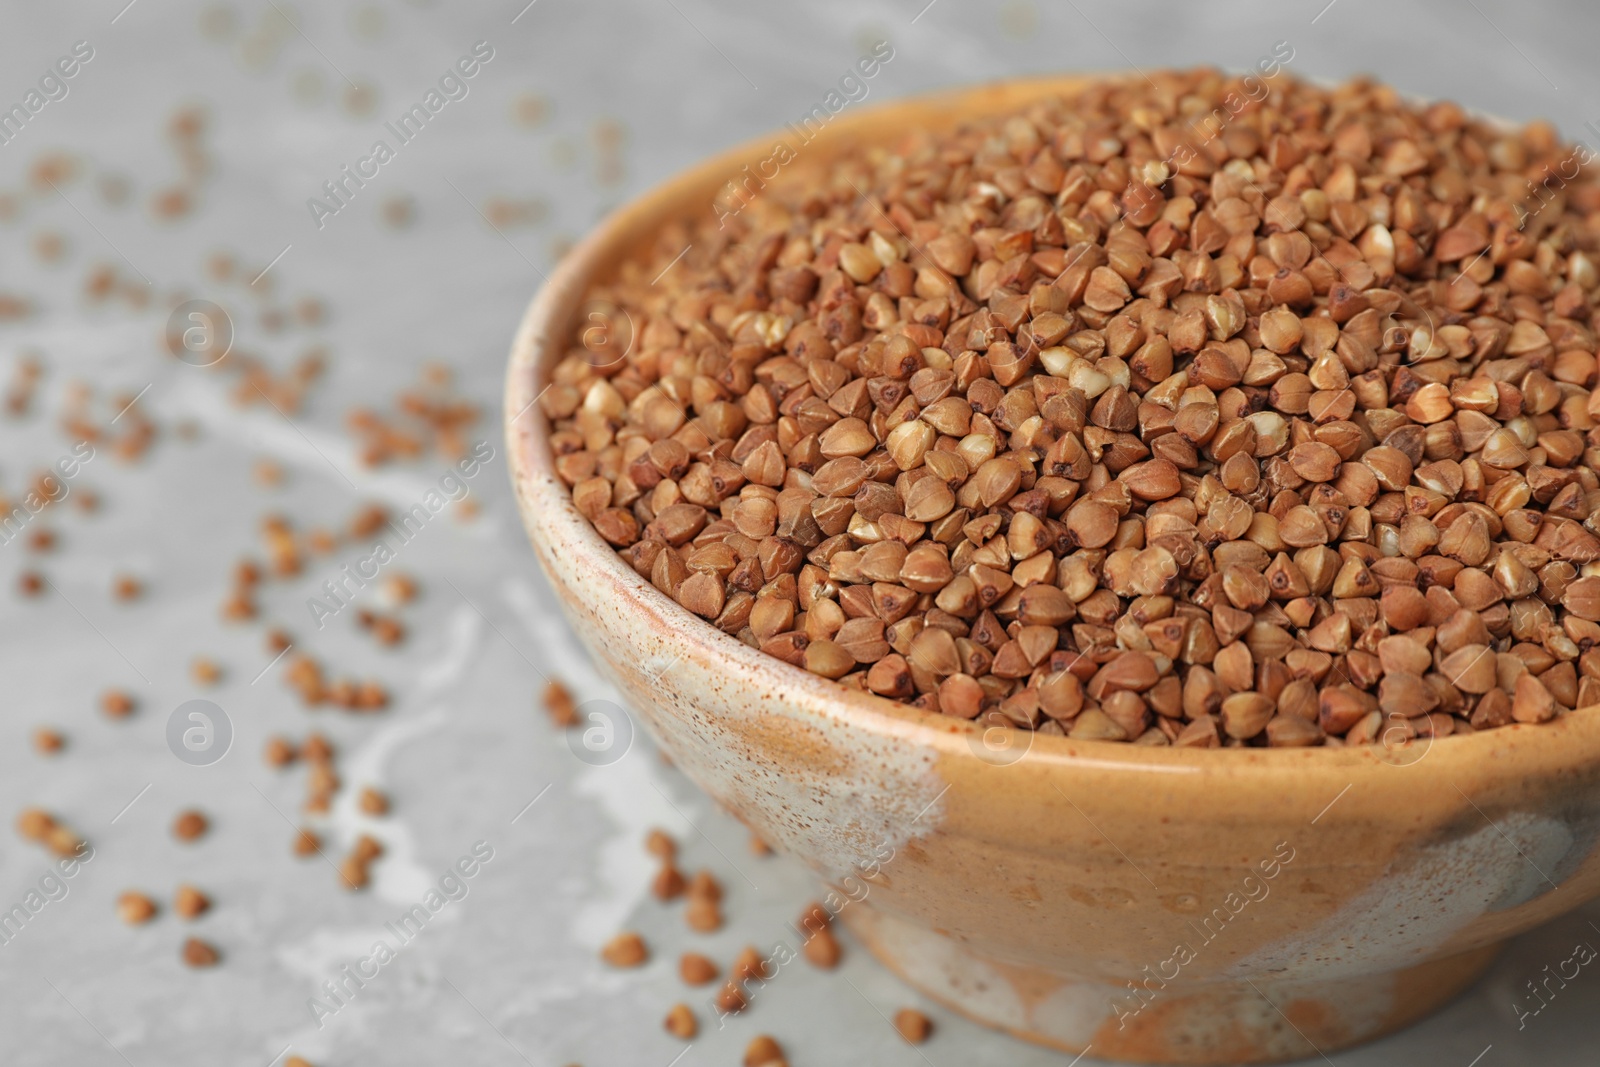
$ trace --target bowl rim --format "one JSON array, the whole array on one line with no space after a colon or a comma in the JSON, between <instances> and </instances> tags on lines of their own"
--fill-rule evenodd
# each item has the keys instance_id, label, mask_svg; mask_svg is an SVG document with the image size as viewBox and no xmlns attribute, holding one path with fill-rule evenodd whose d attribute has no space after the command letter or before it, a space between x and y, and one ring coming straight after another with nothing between
<instances>
[{"instance_id":1,"label":"bowl rim","mask_svg":"<svg viewBox=\"0 0 1600 1067\"><path fill-rule=\"evenodd\" d=\"M682 649L680 656L711 662L730 659L762 679L764 690L791 708L821 707L850 726L979 759L971 738L985 729L979 721L954 718L844 686L752 648L683 608L635 572L578 511L553 467L548 420L534 410L543 391L533 388L563 351L574 320L589 289L668 224L689 216L676 208L696 195L711 212L711 194L750 161L767 156L785 127L747 139L680 170L614 209L559 261L527 305L514 337L507 367L503 415L512 487L527 531L543 564L544 541L557 534L565 551L581 553L583 569L657 621ZM1397 746L1194 748L1076 739L1027 731L1026 761L1213 774L1243 772L1245 768L1306 771L1308 759L1320 770L1433 765L1482 768L1485 760L1511 749L1538 751L1534 758L1562 762L1587 753L1600 760L1600 707L1580 708L1544 725L1513 723L1502 727ZM912 121L949 128L967 117L1062 94L1102 80L1137 77L1129 71L1045 76L973 84L891 99L841 112L815 139L828 142L823 159L877 133L903 132ZM1385 758L1391 754L1418 753L1414 759Z\"/></svg>"}]
</instances>

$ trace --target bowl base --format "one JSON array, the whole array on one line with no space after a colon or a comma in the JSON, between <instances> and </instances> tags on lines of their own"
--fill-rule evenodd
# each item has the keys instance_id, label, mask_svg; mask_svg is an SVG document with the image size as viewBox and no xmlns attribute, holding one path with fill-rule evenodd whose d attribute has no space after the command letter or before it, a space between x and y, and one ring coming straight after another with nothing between
<instances>
[{"instance_id":1,"label":"bowl base","mask_svg":"<svg viewBox=\"0 0 1600 1067\"><path fill-rule=\"evenodd\" d=\"M1150 980L1137 996L1131 985L1071 978L1035 967L998 962L978 954L952 938L862 903L840 913L848 927L880 961L919 991L968 1018L1035 1043L1099 1059L1149 1064L1202 1065L1279 1063L1315 1057L1401 1029L1444 1005L1480 977L1500 950L1498 943L1391 973L1308 981L1289 981L1266 978L1197 982Z\"/></svg>"}]
</instances>

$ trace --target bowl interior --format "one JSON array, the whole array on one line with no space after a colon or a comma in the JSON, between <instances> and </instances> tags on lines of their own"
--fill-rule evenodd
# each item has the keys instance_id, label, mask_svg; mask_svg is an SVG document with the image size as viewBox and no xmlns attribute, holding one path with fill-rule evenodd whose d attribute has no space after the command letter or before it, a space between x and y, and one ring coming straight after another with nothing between
<instances>
[{"instance_id":1,"label":"bowl interior","mask_svg":"<svg viewBox=\"0 0 1600 1067\"><path fill-rule=\"evenodd\" d=\"M777 142L798 143L792 128L787 127L742 143L665 181L614 212L563 259L530 304L515 338L508 369L505 414L514 485L536 548L559 542L565 552L576 552L622 610L641 612L676 632L686 655L720 658L760 674L764 685L811 700L824 700L859 727L954 752L971 750L967 737L983 727L840 686L752 649L688 612L635 573L572 506L569 493L554 472L546 419L536 405L551 368L568 349L589 287L613 277L623 262L651 244L667 225L682 221L717 217L713 199L748 165L770 157ZM1298 776L1311 766L1331 772L1428 763L1478 769L1512 749L1537 762L1600 758L1600 709L1587 708L1539 726L1514 725L1474 734L1408 744L1304 749L1177 749L1036 735L1029 738L1028 758L1052 762L1135 765L1224 774L1250 767L1254 775L1275 764L1282 773ZM1034 101L1073 93L1101 76L1074 75L981 85L843 111L798 150L796 162L775 181L803 182L806 171L851 152L888 144L913 129L948 130L969 119L1022 109Z\"/></svg>"}]
</instances>

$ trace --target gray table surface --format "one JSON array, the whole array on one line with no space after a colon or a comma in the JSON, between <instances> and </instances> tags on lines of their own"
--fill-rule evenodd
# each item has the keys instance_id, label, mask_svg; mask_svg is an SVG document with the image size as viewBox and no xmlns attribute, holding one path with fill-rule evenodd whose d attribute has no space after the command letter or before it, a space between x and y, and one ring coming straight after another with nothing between
<instances>
[{"instance_id":1,"label":"gray table surface","mask_svg":"<svg viewBox=\"0 0 1600 1067\"><path fill-rule=\"evenodd\" d=\"M871 84L872 100L1013 74L1208 63L1241 69L1288 40L1295 72L1329 80L1368 70L1411 92L1521 119L1550 116L1571 136L1600 115L1600 70L1590 60L1597 15L1581 2L1189 4L944 0L719 3L697 0L298 3L119 0L43 5L10 0L0 10L0 103L10 106L80 40L95 54L0 154L0 292L31 300L31 317L0 323L0 377L30 351L47 367L33 416L0 419L0 493L11 494L71 446L56 417L74 380L92 383L99 398L137 393L161 434L144 462L125 466L103 450L71 484L100 494L97 514L66 506L42 518L62 539L49 557L0 546L0 815L40 803L91 839L96 856L0 950L0 1061L10 1064L271 1064L291 1052L319 1064L734 1064L754 1033L776 1034L795 1063L1068 1063L927 1006L939 1031L920 1051L901 1044L882 1016L921 1000L853 945L837 974L791 967L747 1015L686 1047L661 1031L661 1016L683 994L673 962L691 944L726 962L744 944L770 945L814 889L795 861L750 856L743 831L640 740L612 766L585 765L534 708L541 674L563 678L583 699L614 697L565 628L534 565L509 495L496 408L506 347L522 307L562 248L611 207L706 153L802 115L877 37L892 41L896 57ZM318 632L303 601L353 550L312 562L301 582L272 587L261 604L319 659L385 681L397 699L380 717L308 712L290 695L255 626L222 626L216 611L233 561L256 550L260 516L276 509L304 524L341 524L360 500L410 507L446 470L439 456L373 473L360 465L343 417L353 404L385 407L427 360L447 361L486 414L475 432L496 454L469 487L482 510L476 522L436 521L394 563L422 584L403 651L379 651L342 615ZM1594 1063L1600 976L1586 971L1522 1026L1513 1007L1524 982L1598 936L1593 905L1517 940L1478 988L1408 1033L1331 1057L1340 1066ZM387 847L367 892L343 892L328 864L288 854L303 772L270 772L257 755L267 734L301 735L315 724L339 742L346 781L381 785L395 801L391 817L370 820L345 795L322 825L335 848L372 831ZM296 418L226 402L231 380L172 361L159 341L172 293L211 299L231 310L238 347L281 369L313 343L327 347L328 371ZM456 100L319 229L305 203L478 40L495 54ZM494 850L468 891L321 1026L307 1002L479 840ZM700 938L645 893L651 866L639 843L652 825L681 836L688 867L718 870L728 889L728 927ZM211 166L187 218L157 220L150 199L182 175L165 128L177 107L204 106ZM179 763L165 741L169 711L199 695L223 707L236 731L230 755L207 767ZM170 914L133 929L115 918L117 895L138 887L165 901L180 880L200 884L216 903L192 928ZM0 908L23 902L49 858L8 831L0 837ZM641 929L658 950L641 971L605 970L595 949L620 927ZM325 324L267 333L258 314L313 294L328 306ZM151 299L88 303L84 278L104 261ZM272 262L268 297L208 277L206 261L227 250L250 277ZM167 831L175 810L202 806L214 828L201 842L180 846ZM177 946L193 931L222 949L222 966L202 972L181 965ZM50 151L77 159L76 177L38 191L31 170ZM116 685L137 695L139 712L115 724L96 711L98 694ZM26 742L41 722L68 734L68 750L47 760ZM224 684L203 692L186 672L197 653L226 666ZM33 602L15 595L19 572L36 565L54 588ZM148 593L133 605L109 597L113 574L142 577ZM249 474L263 456L287 469L284 488L264 491ZM384 224L383 205L409 195L417 218L403 231ZM515 122L516 100L531 93L547 106L542 124ZM494 230L483 214L495 197L528 207ZM58 263L34 254L41 233L66 239ZM102 195L108 177L132 193L120 207ZM349 107L352 84L374 105Z\"/></svg>"}]
</instances>

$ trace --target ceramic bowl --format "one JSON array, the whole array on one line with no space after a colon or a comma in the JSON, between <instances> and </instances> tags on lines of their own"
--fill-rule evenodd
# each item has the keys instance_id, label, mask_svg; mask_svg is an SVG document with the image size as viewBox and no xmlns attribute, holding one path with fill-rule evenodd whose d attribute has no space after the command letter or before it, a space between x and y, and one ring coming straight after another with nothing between
<instances>
[{"instance_id":1,"label":"ceramic bowl","mask_svg":"<svg viewBox=\"0 0 1600 1067\"><path fill-rule=\"evenodd\" d=\"M530 305L511 351L505 409L515 491L537 555L575 630L674 763L775 847L806 862L830 888L825 903L881 961L919 990L956 1011L1019 1037L1095 1058L1173 1064L1259 1063L1312 1057L1395 1030L1438 1008L1481 975L1504 940L1600 896L1600 708L1580 711L1547 725L1512 727L1396 748L1178 750L993 731L863 694L763 655L691 615L638 576L592 531L553 472L546 421L534 401L571 338L586 291L671 221L701 216L741 167L769 158L785 131L757 139L692 168L614 213L563 260ZM999 84L843 112L803 152L820 160L918 126L937 128L1083 85L1081 78Z\"/></svg>"}]
</instances>

